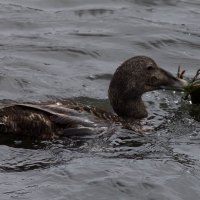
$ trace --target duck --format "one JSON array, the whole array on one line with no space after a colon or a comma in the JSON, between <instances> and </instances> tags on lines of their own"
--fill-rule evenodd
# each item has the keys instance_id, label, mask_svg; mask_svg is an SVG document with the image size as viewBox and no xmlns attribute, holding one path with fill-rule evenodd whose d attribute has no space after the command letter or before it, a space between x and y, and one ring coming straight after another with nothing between
<instances>
[{"instance_id":1,"label":"duck","mask_svg":"<svg viewBox=\"0 0 200 200\"><path fill-rule=\"evenodd\" d=\"M85 105L69 100L65 100L42 102L29 102L5 105L0 110L0 134L12 134L25 135L48 139L66 137L93 135L95 134L100 135L107 133L114 133L117 127L118 128L134 130L134 120L139 120L148 116L148 112L142 99L142 95L147 92L160 89L183 90L188 83L183 79L176 77L167 71L158 66L152 58L145 56L134 56L121 64L116 70L110 82L108 92L108 97L111 105L115 113L110 112L90 105Z\"/></svg>"}]
</instances>

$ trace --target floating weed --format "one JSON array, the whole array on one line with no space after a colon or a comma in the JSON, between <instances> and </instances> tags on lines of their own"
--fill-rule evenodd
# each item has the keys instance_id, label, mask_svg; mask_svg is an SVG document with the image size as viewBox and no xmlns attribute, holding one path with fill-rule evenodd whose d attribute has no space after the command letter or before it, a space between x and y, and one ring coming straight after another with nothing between
<instances>
[{"instance_id":1,"label":"floating weed","mask_svg":"<svg viewBox=\"0 0 200 200\"><path fill-rule=\"evenodd\" d=\"M197 79L200 74L200 69L198 69L195 76L194 77L190 83L189 81L189 84L184 88L185 92L185 96L183 97L186 101L188 98L190 94L192 101L192 103L198 104L199 102L200 104L200 80L197 80ZM181 79L183 79L184 75L186 71L187 70L182 70L184 71L180 72L180 65L179 63L177 77Z\"/></svg>"}]
</instances>

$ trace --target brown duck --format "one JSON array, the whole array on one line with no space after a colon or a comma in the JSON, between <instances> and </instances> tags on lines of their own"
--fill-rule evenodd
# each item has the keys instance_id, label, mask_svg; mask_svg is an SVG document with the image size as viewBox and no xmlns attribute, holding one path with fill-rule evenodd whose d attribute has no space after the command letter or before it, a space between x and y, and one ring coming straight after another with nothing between
<instances>
[{"instance_id":1,"label":"brown duck","mask_svg":"<svg viewBox=\"0 0 200 200\"><path fill-rule=\"evenodd\" d=\"M47 102L27 103L7 105L0 109L0 133L21 134L40 137L43 138L52 138L93 134L102 134L114 131L116 127L130 129L134 129L133 125L130 121L136 119L147 117L148 113L142 100L141 96L146 92L163 88L167 89L182 90L187 84L187 82L174 76L168 72L157 66L153 59L145 56L136 56L125 61L122 65L118 67L113 76L110 83L108 93L109 99L112 106L117 115L96 107L86 105L82 105L68 100ZM129 123L125 118L129 118Z\"/></svg>"}]
</instances>

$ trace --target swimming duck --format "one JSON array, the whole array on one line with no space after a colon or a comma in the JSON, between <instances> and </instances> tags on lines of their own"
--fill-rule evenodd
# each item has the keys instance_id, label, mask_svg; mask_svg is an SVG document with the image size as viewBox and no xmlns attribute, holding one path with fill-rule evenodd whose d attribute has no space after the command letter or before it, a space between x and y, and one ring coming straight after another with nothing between
<instances>
[{"instance_id":1,"label":"swimming duck","mask_svg":"<svg viewBox=\"0 0 200 200\"><path fill-rule=\"evenodd\" d=\"M133 124L130 123L131 119L139 119L147 117L148 113L141 97L146 92L159 89L168 89L181 90L188 84L185 80L177 78L157 65L153 59L145 56L136 56L127 60L117 68L111 80L109 87L108 94L110 102L116 114L104 110L93 106L84 105L68 100L45 102L27 103L7 105L0 109L0 133L22 134L44 138L56 138L66 136L72 136L94 134L94 133L101 134L107 132L113 132L116 126L127 129L133 129ZM129 118L129 122L125 119Z\"/></svg>"}]
</instances>

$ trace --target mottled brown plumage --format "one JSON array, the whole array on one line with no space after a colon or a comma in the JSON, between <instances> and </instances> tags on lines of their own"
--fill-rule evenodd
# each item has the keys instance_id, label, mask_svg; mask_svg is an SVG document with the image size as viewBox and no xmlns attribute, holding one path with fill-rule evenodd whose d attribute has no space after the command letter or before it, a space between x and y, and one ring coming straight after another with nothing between
<instances>
[{"instance_id":1,"label":"mottled brown plumage","mask_svg":"<svg viewBox=\"0 0 200 200\"><path fill-rule=\"evenodd\" d=\"M0 110L0 133L8 133L21 134L40 137L43 138L55 138L63 136L68 136L89 135L95 133L100 135L105 132L109 132L111 133L115 130L115 126L119 126L123 128L130 129L134 129L125 120L114 114L93 106L84 105L68 100L63 100L61 101L38 102L30 103L26 103L6 106Z\"/></svg>"},{"instance_id":2,"label":"mottled brown plumage","mask_svg":"<svg viewBox=\"0 0 200 200\"><path fill-rule=\"evenodd\" d=\"M22 134L40 137L43 138L55 138L65 136L71 136L96 134L113 133L117 127L129 129L134 129L133 124L128 122L121 117L127 117L135 119L139 119L147 116L147 112L143 102L142 103L141 95L145 92L162 88L181 88L186 84L184 80L180 80L164 70L158 67L152 59L144 56L137 56L126 61L119 67L117 69L111 81L109 88L109 98L114 110L118 115L109 112L92 106L84 105L67 100L46 102L28 103L10 105L6 105L0 109L0 133L5 133Z\"/></svg>"}]
</instances>

